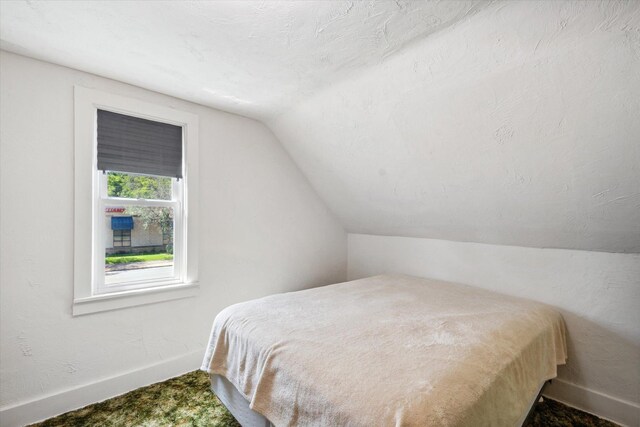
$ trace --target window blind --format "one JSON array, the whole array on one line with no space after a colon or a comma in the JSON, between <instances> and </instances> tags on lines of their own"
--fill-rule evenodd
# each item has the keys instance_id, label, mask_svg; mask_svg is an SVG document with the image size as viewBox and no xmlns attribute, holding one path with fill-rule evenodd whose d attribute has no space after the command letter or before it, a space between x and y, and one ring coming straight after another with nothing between
<instances>
[{"instance_id":1,"label":"window blind","mask_svg":"<svg viewBox=\"0 0 640 427\"><path fill-rule=\"evenodd\" d=\"M102 110L98 110L97 125L97 166L99 170L108 171L134 173L182 178L182 127Z\"/></svg>"}]
</instances>

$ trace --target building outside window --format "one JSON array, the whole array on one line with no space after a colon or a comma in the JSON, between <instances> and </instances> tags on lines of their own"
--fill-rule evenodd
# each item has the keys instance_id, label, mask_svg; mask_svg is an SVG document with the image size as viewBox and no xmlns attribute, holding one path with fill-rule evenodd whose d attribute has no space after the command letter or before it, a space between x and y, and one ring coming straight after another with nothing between
<instances>
[{"instance_id":1,"label":"building outside window","mask_svg":"<svg viewBox=\"0 0 640 427\"><path fill-rule=\"evenodd\" d=\"M127 212L127 208L116 208L115 213L112 207L105 209L105 234L113 234L113 240L105 239L105 255L108 257L112 255L155 253L166 252L172 254L173 228L173 221L171 220L166 222L166 226L159 221L146 219L140 216L122 216L122 213Z\"/></svg>"}]
</instances>

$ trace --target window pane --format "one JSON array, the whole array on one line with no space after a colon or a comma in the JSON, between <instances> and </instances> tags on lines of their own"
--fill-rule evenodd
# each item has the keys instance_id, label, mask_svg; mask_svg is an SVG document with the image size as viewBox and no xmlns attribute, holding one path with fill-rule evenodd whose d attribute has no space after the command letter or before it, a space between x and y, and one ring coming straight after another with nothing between
<instances>
[{"instance_id":1,"label":"window pane","mask_svg":"<svg viewBox=\"0 0 640 427\"><path fill-rule=\"evenodd\" d=\"M147 199L172 200L172 179L168 177L164 177L113 172L108 172L107 177L107 195L110 197L117 197L137 199Z\"/></svg>"},{"instance_id":2,"label":"window pane","mask_svg":"<svg viewBox=\"0 0 640 427\"><path fill-rule=\"evenodd\" d=\"M163 207L128 206L126 207L108 207L105 211L105 285L123 284L131 282L174 278L173 245L174 227L173 208Z\"/></svg>"}]
</instances>

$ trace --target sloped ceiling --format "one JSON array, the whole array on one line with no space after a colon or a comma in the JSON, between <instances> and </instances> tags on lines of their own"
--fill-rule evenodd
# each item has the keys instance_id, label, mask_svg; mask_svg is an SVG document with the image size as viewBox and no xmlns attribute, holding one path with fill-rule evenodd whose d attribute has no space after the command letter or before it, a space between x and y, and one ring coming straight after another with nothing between
<instances>
[{"instance_id":1,"label":"sloped ceiling","mask_svg":"<svg viewBox=\"0 0 640 427\"><path fill-rule=\"evenodd\" d=\"M264 2L0 2L1 48L113 78L186 99L263 120L271 127L321 196L350 232L422 237L501 244L640 253L640 1L365 2Z\"/></svg>"},{"instance_id":2,"label":"sloped ceiling","mask_svg":"<svg viewBox=\"0 0 640 427\"><path fill-rule=\"evenodd\" d=\"M101 75L217 108L256 118L270 117L312 94L315 90L365 66L379 62L400 49L411 40L427 36L477 12L492 3L479 0L445 1L184 1L10 1L0 1L0 45L3 49Z\"/></svg>"},{"instance_id":3,"label":"sloped ceiling","mask_svg":"<svg viewBox=\"0 0 640 427\"><path fill-rule=\"evenodd\" d=\"M500 244L620 252L640 252L640 2L515 2L498 4L457 25L427 37L379 65L321 91L272 122L271 127L316 188L350 232L421 237Z\"/></svg>"}]
</instances>

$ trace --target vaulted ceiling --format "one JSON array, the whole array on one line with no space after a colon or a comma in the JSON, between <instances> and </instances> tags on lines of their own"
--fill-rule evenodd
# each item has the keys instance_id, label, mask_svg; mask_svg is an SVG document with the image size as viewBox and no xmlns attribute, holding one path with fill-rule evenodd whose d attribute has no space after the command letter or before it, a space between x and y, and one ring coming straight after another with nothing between
<instances>
[{"instance_id":1,"label":"vaulted ceiling","mask_svg":"<svg viewBox=\"0 0 640 427\"><path fill-rule=\"evenodd\" d=\"M263 120L276 134L323 199L350 232L410 236L502 244L640 253L640 2L577 1L423 2L265 2L46 2L4 2L0 7L1 48L95 73L179 97Z\"/></svg>"}]
</instances>

